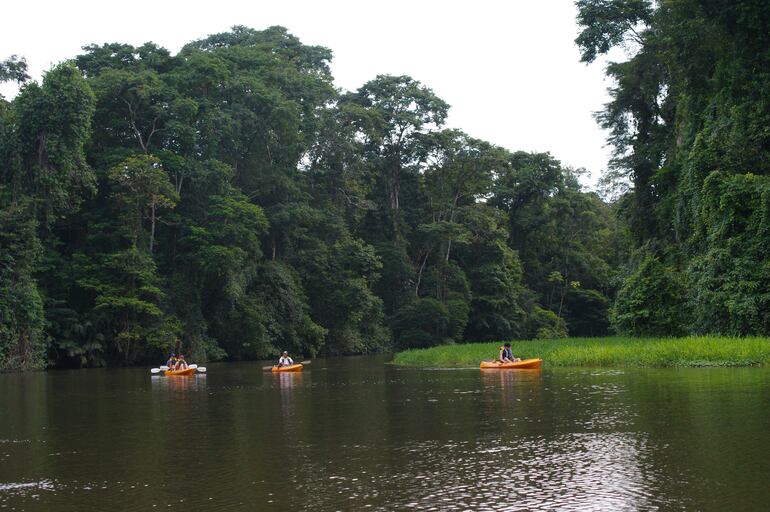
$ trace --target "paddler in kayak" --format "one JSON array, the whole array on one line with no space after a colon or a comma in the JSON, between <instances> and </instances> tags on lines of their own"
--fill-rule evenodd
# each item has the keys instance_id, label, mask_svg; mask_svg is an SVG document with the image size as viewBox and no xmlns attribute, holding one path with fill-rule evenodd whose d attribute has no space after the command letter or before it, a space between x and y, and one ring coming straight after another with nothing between
<instances>
[{"instance_id":1,"label":"paddler in kayak","mask_svg":"<svg viewBox=\"0 0 770 512\"><path fill-rule=\"evenodd\" d=\"M188 369L188 365L184 359L184 355L180 354L178 357L176 364L174 368L176 370L183 370Z\"/></svg>"},{"instance_id":2,"label":"paddler in kayak","mask_svg":"<svg viewBox=\"0 0 770 512\"><path fill-rule=\"evenodd\" d=\"M518 362L522 360L513 356L510 343L506 342L501 348L500 346L500 351L498 359L501 363L514 362Z\"/></svg>"},{"instance_id":3,"label":"paddler in kayak","mask_svg":"<svg viewBox=\"0 0 770 512\"><path fill-rule=\"evenodd\" d=\"M283 351L282 355L279 359L277 366L280 367L293 365L294 363L291 357L289 357L288 351Z\"/></svg>"},{"instance_id":4,"label":"paddler in kayak","mask_svg":"<svg viewBox=\"0 0 770 512\"><path fill-rule=\"evenodd\" d=\"M170 369L174 369L174 366L175 368L177 362L177 358L175 353L172 353L166 363L165 366L169 368Z\"/></svg>"}]
</instances>

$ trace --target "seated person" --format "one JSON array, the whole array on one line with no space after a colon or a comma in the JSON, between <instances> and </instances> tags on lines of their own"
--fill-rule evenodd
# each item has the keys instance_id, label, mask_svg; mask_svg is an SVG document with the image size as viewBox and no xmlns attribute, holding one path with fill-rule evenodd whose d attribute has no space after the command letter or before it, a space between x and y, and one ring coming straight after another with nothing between
<instances>
[{"instance_id":1,"label":"seated person","mask_svg":"<svg viewBox=\"0 0 770 512\"><path fill-rule=\"evenodd\" d=\"M188 368L188 365L185 360L184 355L180 354L177 361L174 369L177 370L183 370Z\"/></svg>"},{"instance_id":2,"label":"seated person","mask_svg":"<svg viewBox=\"0 0 770 512\"><path fill-rule=\"evenodd\" d=\"M503 347L501 347L498 359L500 363L518 362L522 360L513 356L511 349L511 343L506 342Z\"/></svg>"},{"instance_id":3,"label":"seated person","mask_svg":"<svg viewBox=\"0 0 770 512\"><path fill-rule=\"evenodd\" d=\"M278 365L277 366L281 367L285 366L289 366L294 364L292 358L290 358L287 351L284 351L282 355L279 359Z\"/></svg>"},{"instance_id":4,"label":"seated person","mask_svg":"<svg viewBox=\"0 0 770 512\"><path fill-rule=\"evenodd\" d=\"M177 360L176 354L172 353L169 358L165 364L165 366L169 368L169 369L173 369L176 366Z\"/></svg>"}]
</instances>

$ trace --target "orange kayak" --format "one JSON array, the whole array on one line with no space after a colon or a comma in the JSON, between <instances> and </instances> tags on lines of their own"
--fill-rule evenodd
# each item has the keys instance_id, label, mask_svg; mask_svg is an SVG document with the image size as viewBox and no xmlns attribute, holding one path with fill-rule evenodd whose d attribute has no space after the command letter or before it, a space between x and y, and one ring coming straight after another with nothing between
<instances>
[{"instance_id":1,"label":"orange kayak","mask_svg":"<svg viewBox=\"0 0 770 512\"><path fill-rule=\"evenodd\" d=\"M272 368L272 372L299 372L303 370L303 365L299 363L291 365L279 367L274 365Z\"/></svg>"},{"instance_id":2,"label":"orange kayak","mask_svg":"<svg viewBox=\"0 0 770 512\"><path fill-rule=\"evenodd\" d=\"M195 374L197 370L196 368L186 368L188 369L176 370L166 370L164 373L165 376L187 376Z\"/></svg>"},{"instance_id":3,"label":"orange kayak","mask_svg":"<svg viewBox=\"0 0 770 512\"><path fill-rule=\"evenodd\" d=\"M488 362L485 361L480 363L480 369L536 369L540 368L543 359L526 359L518 362L514 362L502 363L498 361Z\"/></svg>"}]
</instances>

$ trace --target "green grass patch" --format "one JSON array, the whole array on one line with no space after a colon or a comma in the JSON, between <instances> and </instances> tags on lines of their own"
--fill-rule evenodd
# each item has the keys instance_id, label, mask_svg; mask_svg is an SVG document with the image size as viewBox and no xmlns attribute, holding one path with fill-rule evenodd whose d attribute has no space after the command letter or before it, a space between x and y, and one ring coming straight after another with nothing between
<instances>
[{"instance_id":1,"label":"green grass patch","mask_svg":"<svg viewBox=\"0 0 770 512\"><path fill-rule=\"evenodd\" d=\"M741 338L714 336L693 336L681 338L635 338L625 337L579 338L511 341L512 351L517 358L542 358L545 366L646 367L705 367L728 366L754 366L770 364L770 338L763 337ZM496 358L502 342L447 345L403 351L396 354L393 361L395 365L411 367L478 367L481 360Z\"/></svg>"}]
</instances>

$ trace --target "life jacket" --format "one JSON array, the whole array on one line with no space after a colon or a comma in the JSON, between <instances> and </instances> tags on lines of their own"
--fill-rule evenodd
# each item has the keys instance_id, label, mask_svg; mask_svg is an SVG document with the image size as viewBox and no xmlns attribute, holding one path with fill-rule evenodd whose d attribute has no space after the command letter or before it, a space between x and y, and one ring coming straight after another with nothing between
<instances>
[{"instance_id":1,"label":"life jacket","mask_svg":"<svg viewBox=\"0 0 770 512\"><path fill-rule=\"evenodd\" d=\"M511 349L507 347L503 347L502 350L502 356L503 358L507 358L512 360L513 358L512 350Z\"/></svg>"}]
</instances>

